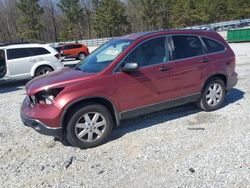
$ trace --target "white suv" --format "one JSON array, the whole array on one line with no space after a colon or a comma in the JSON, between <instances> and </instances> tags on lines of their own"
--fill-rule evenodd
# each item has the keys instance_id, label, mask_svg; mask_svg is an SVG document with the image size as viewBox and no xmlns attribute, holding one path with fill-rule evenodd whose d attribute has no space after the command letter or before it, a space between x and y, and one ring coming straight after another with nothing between
<instances>
[{"instance_id":1,"label":"white suv","mask_svg":"<svg viewBox=\"0 0 250 188\"><path fill-rule=\"evenodd\" d=\"M15 45L4 45L0 46L0 81L9 80L17 80L26 79L42 75L55 70L62 69L64 66L61 61L60 56L57 51L48 45L43 44L19 44Z\"/></svg>"}]
</instances>

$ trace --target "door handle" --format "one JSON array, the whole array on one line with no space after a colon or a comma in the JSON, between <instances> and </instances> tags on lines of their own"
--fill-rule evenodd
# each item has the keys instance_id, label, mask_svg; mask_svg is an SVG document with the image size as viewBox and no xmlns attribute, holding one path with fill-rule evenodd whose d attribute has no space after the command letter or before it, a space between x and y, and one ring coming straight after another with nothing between
<instances>
[{"instance_id":1,"label":"door handle","mask_svg":"<svg viewBox=\"0 0 250 188\"><path fill-rule=\"evenodd\" d=\"M210 62L210 59L206 58L204 58L200 61L204 63Z\"/></svg>"},{"instance_id":2,"label":"door handle","mask_svg":"<svg viewBox=\"0 0 250 188\"><path fill-rule=\"evenodd\" d=\"M171 68L166 66L163 66L159 68L159 71L167 71L171 70Z\"/></svg>"}]
</instances>

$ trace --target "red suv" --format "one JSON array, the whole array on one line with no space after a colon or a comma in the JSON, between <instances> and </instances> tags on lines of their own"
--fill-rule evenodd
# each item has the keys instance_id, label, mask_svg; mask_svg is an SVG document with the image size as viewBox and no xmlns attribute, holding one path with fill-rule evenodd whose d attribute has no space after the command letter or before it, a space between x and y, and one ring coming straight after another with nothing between
<instances>
[{"instance_id":1,"label":"red suv","mask_svg":"<svg viewBox=\"0 0 250 188\"><path fill-rule=\"evenodd\" d=\"M88 54L89 56L89 50L85 45L81 44L65 44L56 48L61 54L63 56L67 58L74 58L80 60L86 59L85 58Z\"/></svg>"},{"instance_id":2,"label":"red suv","mask_svg":"<svg viewBox=\"0 0 250 188\"><path fill-rule=\"evenodd\" d=\"M81 148L88 148L100 145L108 138L114 126L119 126L121 120L138 116L195 101L199 107L206 111L212 111L221 107L227 93L237 82L237 74L235 70L235 56L233 51L217 32L197 30L169 30L167 31L139 33L113 39L100 47L75 67L71 69L67 68L61 71L52 73L34 79L26 85L27 95L22 105L21 116L25 125L33 128L43 134L57 137L68 140L72 145Z\"/></svg>"}]
</instances>

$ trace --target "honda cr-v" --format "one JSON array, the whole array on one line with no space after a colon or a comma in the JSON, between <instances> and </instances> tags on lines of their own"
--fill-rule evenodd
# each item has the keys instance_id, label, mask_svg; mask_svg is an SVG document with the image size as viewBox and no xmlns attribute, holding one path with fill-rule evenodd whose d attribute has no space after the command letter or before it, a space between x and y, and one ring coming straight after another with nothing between
<instances>
[{"instance_id":1,"label":"honda cr-v","mask_svg":"<svg viewBox=\"0 0 250 188\"><path fill-rule=\"evenodd\" d=\"M222 37L214 31L190 30L170 30L166 31L138 33L113 39L101 46L75 67L66 69L37 78L26 84L27 96L22 104L21 115L24 124L43 134L66 139L74 146L81 148L88 148L100 145L108 138L114 126L119 126L121 120L138 116L157 111L178 106L187 103L196 102L199 107L206 111L212 111L221 107L228 91L237 84L237 74L235 70L235 57L234 53Z\"/></svg>"}]
</instances>

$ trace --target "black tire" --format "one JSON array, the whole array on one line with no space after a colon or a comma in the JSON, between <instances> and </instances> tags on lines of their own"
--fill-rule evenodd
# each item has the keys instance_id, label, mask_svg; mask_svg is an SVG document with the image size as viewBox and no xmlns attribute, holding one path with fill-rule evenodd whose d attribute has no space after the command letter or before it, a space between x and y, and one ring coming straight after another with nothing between
<instances>
[{"instance_id":1,"label":"black tire","mask_svg":"<svg viewBox=\"0 0 250 188\"><path fill-rule=\"evenodd\" d=\"M82 60L86 58L86 57L85 53L81 53L83 52L79 53L78 57L77 55L77 60Z\"/></svg>"},{"instance_id":2,"label":"black tire","mask_svg":"<svg viewBox=\"0 0 250 188\"><path fill-rule=\"evenodd\" d=\"M86 105L78 108L70 114L67 129L66 136L67 134L67 140L74 146L83 149L95 147L100 145L104 143L107 139L112 131L113 127L113 120L111 115L109 111L106 107L103 106L98 104L88 104ZM85 115L84 117L82 116L87 114L87 115L90 119L92 114L96 115L93 113L100 114L100 118L103 119L106 123L103 129L101 130L100 131L100 127L96 128L93 123L93 126L87 125L87 121L85 121ZM81 121L80 124L86 128L82 128L76 127L78 122ZM82 138L80 138L76 135L80 135L80 133L85 131L85 134ZM95 137L95 140L91 141L86 141L90 138L89 134L92 134L93 140ZM103 134L99 137L96 132L98 130ZM94 121L94 115L91 120Z\"/></svg>"},{"instance_id":3,"label":"black tire","mask_svg":"<svg viewBox=\"0 0 250 188\"><path fill-rule=\"evenodd\" d=\"M54 70L49 66L41 66L40 68L39 66L35 72L35 77L36 77L49 73L47 72L51 72Z\"/></svg>"},{"instance_id":4,"label":"black tire","mask_svg":"<svg viewBox=\"0 0 250 188\"><path fill-rule=\"evenodd\" d=\"M224 81L219 78L215 77L213 78L211 78L207 83L205 87L205 89L203 89L203 93L202 93L201 97L197 103L197 106L203 110L206 111L213 111L218 109L221 108L225 99L226 94L226 90ZM209 95L211 90L217 85L218 86L218 90L216 91L215 90L217 96L221 96L217 98L217 97L214 96L216 102L212 101L210 101ZM219 91L219 88L221 88L221 92L216 92ZM211 95L216 95L212 93L211 93ZM211 98L213 98L212 96ZM210 103L212 104L209 104Z\"/></svg>"}]
</instances>

